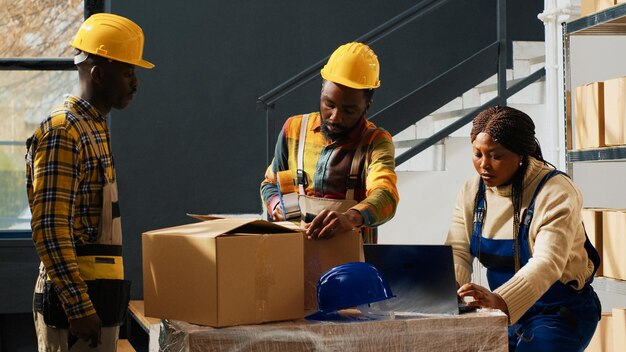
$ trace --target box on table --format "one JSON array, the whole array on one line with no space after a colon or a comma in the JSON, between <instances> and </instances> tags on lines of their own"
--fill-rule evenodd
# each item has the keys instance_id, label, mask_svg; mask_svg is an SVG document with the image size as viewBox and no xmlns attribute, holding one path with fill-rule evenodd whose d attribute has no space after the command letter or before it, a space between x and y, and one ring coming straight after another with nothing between
<instances>
[{"instance_id":1,"label":"box on table","mask_svg":"<svg viewBox=\"0 0 626 352\"><path fill-rule=\"evenodd\" d=\"M575 126L574 130L575 134L575 149L582 149L602 147L605 146L604 135L604 86L603 82L596 82L580 86L575 88L575 117L574 122Z\"/></svg>"},{"instance_id":2,"label":"box on table","mask_svg":"<svg viewBox=\"0 0 626 352\"><path fill-rule=\"evenodd\" d=\"M603 254L603 245L602 240L603 228L602 223L603 215L603 211L607 209L599 208L584 208L582 211L582 218L586 233L591 243L597 251L601 259L600 264L596 273L597 276L602 276L603 274L602 258Z\"/></svg>"},{"instance_id":3,"label":"box on table","mask_svg":"<svg viewBox=\"0 0 626 352\"><path fill-rule=\"evenodd\" d=\"M314 240L304 239L304 261L305 265L304 290L304 306L305 310L317 310L317 284L321 276L328 270L335 266L351 262L364 261L362 238L360 231L356 230L346 232L337 234L333 237L329 239Z\"/></svg>"},{"instance_id":4,"label":"box on table","mask_svg":"<svg viewBox=\"0 0 626 352\"><path fill-rule=\"evenodd\" d=\"M304 274L303 269L303 234L262 220L231 218L206 221L158 230L145 232L142 237L145 314L151 317L180 320L217 327L246 324L303 318L303 301Z\"/></svg>"},{"instance_id":5,"label":"box on table","mask_svg":"<svg viewBox=\"0 0 626 352\"><path fill-rule=\"evenodd\" d=\"M626 280L626 254L626 234L624 230L626 227L626 210L606 210L603 214L603 276L621 280Z\"/></svg>"},{"instance_id":6,"label":"box on table","mask_svg":"<svg viewBox=\"0 0 626 352\"><path fill-rule=\"evenodd\" d=\"M609 146L622 145L626 144L626 120L626 76L604 81L604 125L605 145Z\"/></svg>"}]
</instances>

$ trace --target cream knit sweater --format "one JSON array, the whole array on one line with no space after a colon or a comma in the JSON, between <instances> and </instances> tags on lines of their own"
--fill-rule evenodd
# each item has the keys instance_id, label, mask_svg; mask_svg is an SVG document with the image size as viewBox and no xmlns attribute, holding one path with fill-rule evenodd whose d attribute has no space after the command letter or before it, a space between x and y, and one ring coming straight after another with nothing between
<instances>
[{"instance_id":1,"label":"cream knit sweater","mask_svg":"<svg viewBox=\"0 0 626 352\"><path fill-rule=\"evenodd\" d=\"M535 210L529 233L529 241L532 258L511 279L495 290L506 302L511 325L515 323L557 280L580 290L593 271L593 265L584 248L585 236L581 218L582 198L580 192L568 178L558 174L544 184L535 201ZM478 188L479 175L467 181L458 194L451 224L446 243L453 246L457 282L461 285L470 281L474 257L468 251L473 228L473 212L475 196ZM487 238L498 239L513 239L513 207L511 197L512 185L497 187L487 187L485 192L486 204L486 213L482 236ZM542 177L552 169L530 156L529 164L524 180L524 187L521 217Z\"/></svg>"}]
</instances>

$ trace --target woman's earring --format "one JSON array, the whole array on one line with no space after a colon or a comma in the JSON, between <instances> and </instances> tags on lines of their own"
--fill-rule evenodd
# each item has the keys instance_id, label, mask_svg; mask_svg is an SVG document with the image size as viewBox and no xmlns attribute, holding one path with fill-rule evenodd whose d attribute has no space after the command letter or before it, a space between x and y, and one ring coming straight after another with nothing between
<instances>
[{"instance_id":1,"label":"woman's earring","mask_svg":"<svg viewBox=\"0 0 626 352\"><path fill-rule=\"evenodd\" d=\"M522 166L523 165L523 161L520 161L519 164L519 166Z\"/></svg>"}]
</instances>

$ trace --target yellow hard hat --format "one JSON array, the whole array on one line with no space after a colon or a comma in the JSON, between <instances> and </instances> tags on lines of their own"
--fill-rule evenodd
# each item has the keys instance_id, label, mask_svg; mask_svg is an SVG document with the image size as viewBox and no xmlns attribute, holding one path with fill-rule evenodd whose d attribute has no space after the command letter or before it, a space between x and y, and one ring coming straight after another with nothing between
<instances>
[{"instance_id":1,"label":"yellow hard hat","mask_svg":"<svg viewBox=\"0 0 626 352\"><path fill-rule=\"evenodd\" d=\"M324 79L349 87L357 89L370 89L380 87L379 72L379 63L376 54L367 45L356 42L352 42L341 46L335 50L321 71L321 75Z\"/></svg>"},{"instance_id":2,"label":"yellow hard hat","mask_svg":"<svg viewBox=\"0 0 626 352\"><path fill-rule=\"evenodd\" d=\"M85 52L118 61L127 63L149 69L155 66L142 58L144 43L144 35L142 29L132 21L126 18L116 15L108 13L99 13L91 16L82 24L75 37L70 44L75 48Z\"/></svg>"}]
</instances>

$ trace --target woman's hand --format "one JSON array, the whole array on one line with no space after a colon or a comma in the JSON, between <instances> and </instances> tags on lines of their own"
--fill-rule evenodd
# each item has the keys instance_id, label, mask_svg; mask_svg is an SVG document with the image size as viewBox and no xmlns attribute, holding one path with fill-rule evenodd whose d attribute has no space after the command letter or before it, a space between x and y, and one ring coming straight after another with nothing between
<instances>
[{"instance_id":1,"label":"woman's hand","mask_svg":"<svg viewBox=\"0 0 626 352\"><path fill-rule=\"evenodd\" d=\"M462 298L471 297L475 300L466 303L470 306L477 307L498 309L508 314L508 306L501 296L492 292L488 289L479 285L472 283L468 283L463 285L458 289L457 294Z\"/></svg>"}]
</instances>

